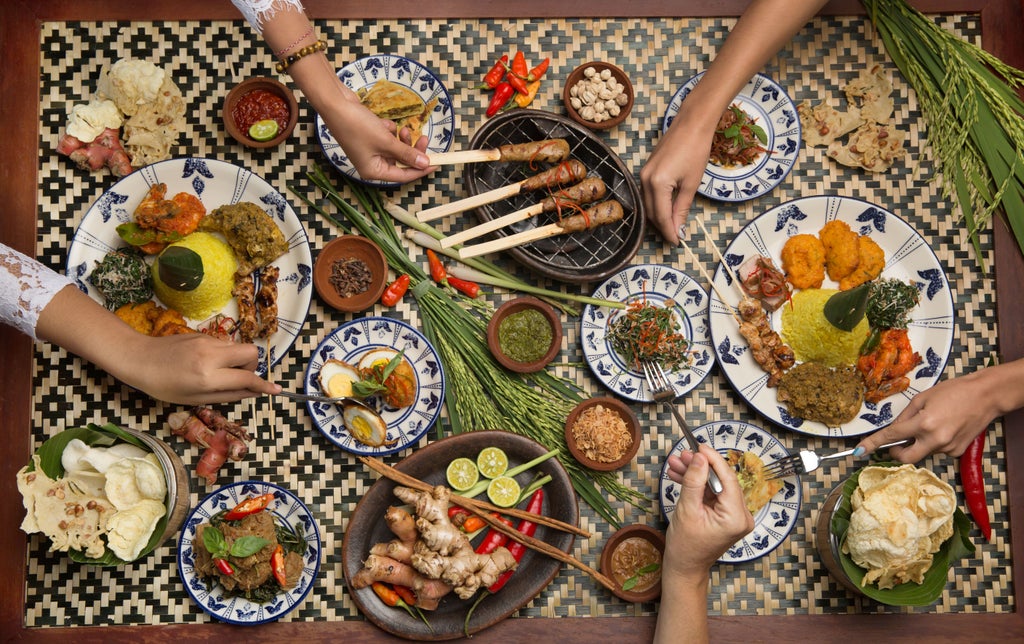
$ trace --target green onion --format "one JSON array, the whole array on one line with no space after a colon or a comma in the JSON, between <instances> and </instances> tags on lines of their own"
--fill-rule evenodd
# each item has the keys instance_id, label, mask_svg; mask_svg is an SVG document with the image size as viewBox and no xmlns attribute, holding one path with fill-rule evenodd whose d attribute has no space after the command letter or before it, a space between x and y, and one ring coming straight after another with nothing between
<instances>
[{"instance_id":1,"label":"green onion","mask_svg":"<svg viewBox=\"0 0 1024 644\"><path fill-rule=\"evenodd\" d=\"M927 137L935 151L936 163L944 178L943 189L947 198L955 198L961 206L968 236L975 250L979 264L984 269L978 231L989 223L993 211L1001 206L1020 247L1024 253L1024 103L1016 92L1024 83L1024 71L1011 67L996 57L944 29L902 0L862 0L893 61L915 90L927 125Z\"/></svg>"},{"instance_id":2,"label":"green onion","mask_svg":"<svg viewBox=\"0 0 1024 644\"><path fill-rule=\"evenodd\" d=\"M412 260L402 243L392 219L397 208L387 205L376 190L345 180L363 211L358 210L344 199L320 167L306 175L354 229L380 246L392 270L410 277L411 290L418 304L423 332L440 354L448 380L445 397L449 423L454 433L478 430L501 429L526 436L557 452L558 459L565 466L576 492L602 517L615 527L620 524L604 492L617 499L636 505L647 505L646 497L618 481L613 473L592 471L583 467L571 455L564 441L564 424L569 413L581 397L561 380L545 371L527 375L514 374L503 369L490 354L486 341L487 314L493 312L456 293L443 290L431 281L420 264ZM304 202L329 221L343 228L342 224L311 200L303 198ZM417 223L416 228L427 232L430 227Z\"/></svg>"}]
</instances>

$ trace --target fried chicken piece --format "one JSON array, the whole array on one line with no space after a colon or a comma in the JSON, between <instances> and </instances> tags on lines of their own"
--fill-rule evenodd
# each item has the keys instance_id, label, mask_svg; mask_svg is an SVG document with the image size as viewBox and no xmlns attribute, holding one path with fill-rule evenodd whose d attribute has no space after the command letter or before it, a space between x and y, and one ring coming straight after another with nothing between
<instances>
[{"instance_id":1,"label":"fried chicken piece","mask_svg":"<svg viewBox=\"0 0 1024 644\"><path fill-rule=\"evenodd\" d=\"M238 306L238 317L237 330L239 334L239 341L243 343L251 343L256 336L258 329L254 281L252 275L250 274L238 278L232 292L236 299Z\"/></svg>"},{"instance_id":2,"label":"fried chicken piece","mask_svg":"<svg viewBox=\"0 0 1024 644\"><path fill-rule=\"evenodd\" d=\"M278 295L277 281L279 276L279 268L272 266L266 266L260 272L261 287L256 297L256 305L259 318L259 328L256 336L261 339L266 339L278 330L278 307L277 303Z\"/></svg>"},{"instance_id":3,"label":"fried chicken piece","mask_svg":"<svg viewBox=\"0 0 1024 644\"><path fill-rule=\"evenodd\" d=\"M138 332L148 336L152 333L154 325L154 320L159 313L156 309L162 308L157 305L154 301L150 300L142 303L130 303L122 306L115 310L114 314Z\"/></svg>"},{"instance_id":4,"label":"fried chicken piece","mask_svg":"<svg viewBox=\"0 0 1024 644\"><path fill-rule=\"evenodd\" d=\"M826 259L826 268L829 278L837 282L851 274L856 268L860 260L858 245L858 234L850 229L849 225L839 220L834 220L827 223L819 232L819 237L825 249Z\"/></svg>"},{"instance_id":5,"label":"fried chicken piece","mask_svg":"<svg viewBox=\"0 0 1024 644\"><path fill-rule=\"evenodd\" d=\"M820 239L816 236L808 234L800 234L792 237L787 241L781 253L782 265L788 279L793 286L800 289L813 288L819 288L824 280L825 272L825 249Z\"/></svg>"},{"instance_id":6,"label":"fried chicken piece","mask_svg":"<svg viewBox=\"0 0 1024 644\"><path fill-rule=\"evenodd\" d=\"M153 328L149 335L156 337L160 337L172 335L191 333L197 332L188 326L186 321L181 313L173 309L166 309L158 306L159 311L153 320Z\"/></svg>"},{"instance_id":7,"label":"fried chicken piece","mask_svg":"<svg viewBox=\"0 0 1024 644\"><path fill-rule=\"evenodd\" d=\"M767 386L772 387L777 386L785 371L795 364L795 356L793 351L770 326L767 316L759 302L751 299L745 299L737 306L743 321L739 324L739 331L747 342L753 358L769 375Z\"/></svg>"},{"instance_id":8,"label":"fried chicken piece","mask_svg":"<svg viewBox=\"0 0 1024 644\"><path fill-rule=\"evenodd\" d=\"M869 236L858 236L859 262L857 268L848 276L839 281L840 290L848 290L878 277L885 266L885 253Z\"/></svg>"}]
</instances>

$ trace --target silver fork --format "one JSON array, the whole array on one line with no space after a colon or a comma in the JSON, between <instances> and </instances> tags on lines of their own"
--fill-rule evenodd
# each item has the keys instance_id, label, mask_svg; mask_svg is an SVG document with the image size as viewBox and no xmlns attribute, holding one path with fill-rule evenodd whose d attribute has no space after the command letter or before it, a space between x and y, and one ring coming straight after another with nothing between
<instances>
[{"instance_id":1,"label":"silver fork","mask_svg":"<svg viewBox=\"0 0 1024 644\"><path fill-rule=\"evenodd\" d=\"M674 402L676 396L674 388L663 368L657 363L650 361L643 361L642 366L648 385L651 390L653 399L658 402L662 402L667 404L681 428L691 450L695 453L699 450L699 444L687 424ZM721 481L713 470L709 470L708 487L716 494L721 493L723 489Z\"/></svg>"},{"instance_id":2,"label":"silver fork","mask_svg":"<svg viewBox=\"0 0 1024 644\"><path fill-rule=\"evenodd\" d=\"M809 473L818 469L824 461L844 458L852 455L855 449L852 449L819 457L814 451L804 450L773 462L764 468L765 479L768 480ZM878 450L886 449L898 446L908 445L914 442L913 437L878 446Z\"/></svg>"}]
</instances>

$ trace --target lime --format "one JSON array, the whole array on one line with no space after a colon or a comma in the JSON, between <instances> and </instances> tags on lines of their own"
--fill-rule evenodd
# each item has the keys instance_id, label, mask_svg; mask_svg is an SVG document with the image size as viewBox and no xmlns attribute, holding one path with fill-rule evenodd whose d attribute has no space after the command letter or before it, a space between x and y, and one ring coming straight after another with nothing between
<instances>
[{"instance_id":1,"label":"lime","mask_svg":"<svg viewBox=\"0 0 1024 644\"><path fill-rule=\"evenodd\" d=\"M480 452L477 458L476 464L481 474L485 477L491 479L497 478L505 473L508 467L508 457L500 448L494 447L487 447Z\"/></svg>"},{"instance_id":2,"label":"lime","mask_svg":"<svg viewBox=\"0 0 1024 644\"><path fill-rule=\"evenodd\" d=\"M279 133L279 127L276 121L272 119L265 119L256 122L250 127L248 133L250 137L256 141L268 141L274 138Z\"/></svg>"},{"instance_id":3,"label":"lime","mask_svg":"<svg viewBox=\"0 0 1024 644\"><path fill-rule=\"evenodd\" d=\"M462 457L454 460L449 464L446 474L449 485L457 491L464 491L469 489L477 483L479 476L479 471L473 461L468 458Z\"/></svg>"},{"instance_id":4,"label":"lime","mask_svg":"<svg viewBox=\"0 0 1024 644\"><path fill-rule=\"evenodd\" d=\"M487 491L488 496L492 503L500 507L511 507L515 505L519 498L521 491L520 486L515 479L507 476L499 476L491 481L488 486Z\"/></svg>"}]
</instances>

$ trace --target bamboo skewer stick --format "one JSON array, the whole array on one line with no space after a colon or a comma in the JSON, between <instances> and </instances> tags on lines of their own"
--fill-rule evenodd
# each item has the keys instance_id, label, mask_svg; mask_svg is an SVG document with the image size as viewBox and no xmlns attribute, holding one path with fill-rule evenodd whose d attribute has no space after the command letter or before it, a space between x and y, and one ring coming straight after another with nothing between
<instances>
[{"instance_id":1,"label":"bamboo skewer stick","mask_svg":"<svg viewBox=\"0 0 1024 644\"><path fill-rule=\"evenodd\" d=\"M525 220L540 214L544 211L544 203L539 203L528 207L488 221L441 239L440 243L443 248L448 248L476 238L510 224Z\"/></svg>"},{"instance_id":2,"label":"bamboo skewer stick","mask_svg":"<svg viewBox=\"0 0 1024 644\"><path fill-rule=\"evenodd\" d=\"M733 308L727 304L725 299L711 277L700 264L698 259L684 241L680 238L680 243L699 271L708 282L713 291L717 294L719 298L728 309L738 324L742 322Z\"/></svg>"},{"instance_id":3,"label":"bamboo skewer stick","mask_svg":"<svg viewBox=\"0 0 1024 644\"><path fill-rule=\"evenodd\" d=\"M577 527L550 517L531 513L514 508L504 508L496 506L487 502L452 494L450 499L458 505L471 509L478 509L481 513L496 512L517 518L529 520L541 525L587 538L591 536L589 532ZM370 457L360 456L359 460L382 476L407 487L429 493L434 487L383 463L378 459Z\"/></svg>"},{"instance_id":4,"label":"bamboo skewer stick","mask_svg":"<svg viewBox=\"0 0 1024 644\"><path fill-rule=\"evenodd\" d=\"M501 149L471 149L437 153L427 153L430 166L451 165L456 165L470 163L496 161L501 160L502 154Z\"/></svg>"},{"instance_id":5,"label":"bamboo skewer stick","mask_svg":"<svg viewBox=\"0 0 1024 644\"><path fill-rule=\"evenodd\" d=\"M591 576L609 590L618 588L612 580L569 554L536 538L528 536L492 517L488 512L495 511L519 518L523 518L541 525L559 529L559 525L570 529L573 533L589 537L588 533L568 524L545 516L507 508L499 508L487 503L452 494L451 501L468 509L478 516L494 529L506 535L529 548L577 568ZM360 456L359 460L369 467L383 476L397 483L419 491L429 493L433 487L409 475L405 474L375 458Z\"/></svg>"},{"instance_id":6,"label":"bamboo skewer stick","mask_svg":"<svg viewBox=\"0 0 1024 644\"><path fill-rule=\"evenodd\" d=\"M556 223L552 223L490 241L474 245L462 247L459 251L461 259L470 258L515 247L562 234L566 232L563 227Z\"/></svg>"},{"instance_id":7,"label":"bamboo skewer stick","mask_svg":"<svg viewBox=\"0 0 1024 644\"><path fill-rule=\"evenodd\" d=\"M519 194L522 190L525 180L516 183L507 185L463 199L420 211L416 216L420 222L425 223L448 215L466 211L480 206L507 198Z\"/></svg>"}]
</instances>

